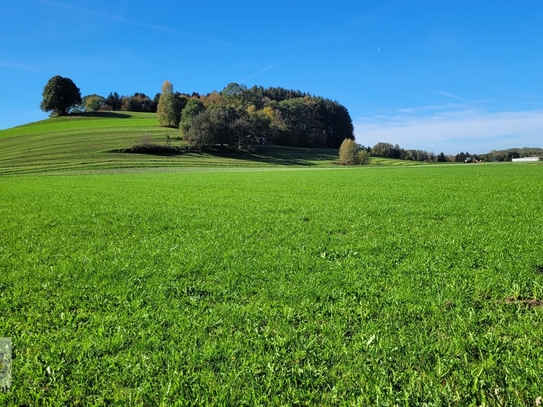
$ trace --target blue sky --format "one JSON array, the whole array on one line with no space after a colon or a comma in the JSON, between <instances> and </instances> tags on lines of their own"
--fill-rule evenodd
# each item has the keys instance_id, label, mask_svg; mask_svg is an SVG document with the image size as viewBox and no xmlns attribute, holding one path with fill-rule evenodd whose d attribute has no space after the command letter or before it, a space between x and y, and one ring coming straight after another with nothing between
<instances>
[{"instance_id":1,"label":"blue sky","mask_svg":"<svg viewBox=\"0 0 543 407\"><path fill-rule=\"evenodd\" d=\"M95 93L105 96L114 91L126 96L140 91L152 97L159 91L164 80L171 80L176 91L205 93L222 89L230 82L295 89L336 100L347 107L353 120L357 142L367 145L385 141L404 147L455 154L461 151L480 153L511 147L543 147L543 4L542 0L520 1L338 1L191 1L19 0L0 5L0 90L0 129L48 118L39 108L43 88L51 76L59 75L71 78L85 95Z\"/></svg>"}]
</instances>

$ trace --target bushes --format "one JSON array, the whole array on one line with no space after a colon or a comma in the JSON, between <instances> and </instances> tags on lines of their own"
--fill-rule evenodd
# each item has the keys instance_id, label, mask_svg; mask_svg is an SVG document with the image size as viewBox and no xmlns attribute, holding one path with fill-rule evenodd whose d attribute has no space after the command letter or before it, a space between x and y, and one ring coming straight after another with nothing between
<instances>
[{"instance_id":1,"label":"bushes","mask_svg":"<svg viewBox=\"0 0 543 407\"><path fill-rule=\"evenodd\" d=\"M345 139L342 143L339 150L340 162L345 165L356 165L369 164L371 160L368 152L361 150L354 140L349 139Z\"/></svg>"},{"instance_id":2,"label":"bushes","mask_svg":"<svg viewBox=\"0 0 543 407\"><path fill-rule=\"evenodd\" d=\"M371 163L371 154L364 150L362 150L358 152L358 154L359 164L363 165L367 165Z\"/></svg>"}]
</instances>

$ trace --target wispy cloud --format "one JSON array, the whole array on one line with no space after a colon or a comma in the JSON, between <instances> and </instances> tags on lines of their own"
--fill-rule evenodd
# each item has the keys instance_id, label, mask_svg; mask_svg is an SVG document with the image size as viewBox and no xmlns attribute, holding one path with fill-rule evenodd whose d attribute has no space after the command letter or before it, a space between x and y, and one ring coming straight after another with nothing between
<instances>
[{"instance_id":1,"label":"wispy cloud","mask_svg":"<svg viewBox=\"0 0 543 407\"><path fill-rule=\"evenodd\" d=\"M36 73L40 72L39 70L31 66L12 61L0 60L0 67L2 67L17 70Z\"/></svg>"},{"instance_id":2,"label":"wispy cloud","mask_svg":"<svg viewBox=\"0 0 543 407\"><path fill-rule=\"evenodd\" d=\"M466 101L462 98L455 95L439 91L431 91L432 93L444 96L465 102Z\"/></svg>"},{"instance_id":3,"label":"wispy cloud","mask_svg":"<svg viewBox=\"0 0 543 407\"><path fill-rule=\"evenodd\" d=\"M113 21L136 26L142 27L153 30L171 33L178 33L178 31L170 28L161 26L153 25L131 20L124 19L124 18L109 14L101 12L70 5L48 1L49 0L35 0L42 4L54 7L67 9L86 14L106 19Z\"/></svg>"},{"instance_id":4,"label":"wispy cloud","mask_svg":"<svg viewBox=\"0 0 543 407\"><path fill-rule=\"evenodd\" d=\"M274 62L257 72L246 77L239 81L241 83L245 82L245 81L254 77L274 67L279 64L286 59L290 58L295 53L293 52L278 61Z\"/></svg>"},{"instance_id":5,"label":"wispy cloud","mask_svg":"<svg viewBox=\"0 0 543 407\"><path fill-rule=\"evenodd\" d=\"M244 82L249 79L254 77L272 68L278 64L280 62L278 61L277 61L262 69L256 73L248 76L238 82L244 83L242 82Z\"/></svg>"},{"instance_id":6,"label":"wispy cloud","mask_svg":"<svg viewBox=\"0 0 543 407\"><path fill-rule=\"evenodd\" d=\"M474 153L482 153L497 149L528 146L535 147L543 147L543 110L536 110L520 112L508 112L490 113L471 110L443 112L424 117L408 116L391 116L375 118L360 118L355 121L355 132L358 143L369 145L373 145L381 141L397 144L404 148L412 148L438 152L442 151L450 154L468 150Z\"/></svg>"}]
</instances>

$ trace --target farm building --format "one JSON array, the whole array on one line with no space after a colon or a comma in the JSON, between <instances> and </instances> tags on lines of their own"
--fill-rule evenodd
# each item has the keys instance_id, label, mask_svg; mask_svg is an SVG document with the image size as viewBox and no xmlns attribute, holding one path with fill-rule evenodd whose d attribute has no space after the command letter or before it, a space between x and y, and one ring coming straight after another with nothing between
<instances>
[{"instance_id":1,"label":"farm building","mask_svg":"<svg viewBox=\"0 0 543 407\"><path fill-rule=\"evenodd\" d=\"M513 158L512 161L515 162L531 162L538 161L541 159L538 157L525 157L521 158Z\"/></svg>"}]
</instances>

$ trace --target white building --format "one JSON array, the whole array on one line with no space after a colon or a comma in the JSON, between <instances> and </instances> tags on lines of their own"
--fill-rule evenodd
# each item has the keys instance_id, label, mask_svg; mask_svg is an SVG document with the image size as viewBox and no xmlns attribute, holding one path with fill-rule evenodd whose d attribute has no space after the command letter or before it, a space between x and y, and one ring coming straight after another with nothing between
<instances>
[{"instance_id":1,"label":"white building","mask_svg":"<svg viewBox=\"0 0 543 407\"><path fill-rule=\"evenodd\" d=\"M521 158L513 158L512 161L515 162L531 162L540 161L540 158L538 157L525 157Z\"/></svg>"}]
</instances>

